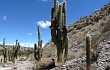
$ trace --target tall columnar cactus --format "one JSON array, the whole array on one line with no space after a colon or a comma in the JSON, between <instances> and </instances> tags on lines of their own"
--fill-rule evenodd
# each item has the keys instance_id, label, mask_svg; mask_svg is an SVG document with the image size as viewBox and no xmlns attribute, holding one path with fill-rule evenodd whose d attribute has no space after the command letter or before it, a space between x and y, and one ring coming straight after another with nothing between
<instances>
[{"instance_id":1,"label":"tall columnar cactus","mask_svg":"<svg viewBox=\"0 0 110 70\"><path fill-rule=\"evenodd\" d=\"M5 44L5 37L3 40L3 51L4 63L8 62L7 61L7 55L8 51L7 53L7 48Z\"/></svg>"},{"instance_id":2,"label":"tall columnar cactus","mask_svg":"<svg viewBox=\"0 0 110 70\"><path fill-rule=\"evenodd\" d=\"M27 53L27 57L29 57L30 53L30 48L28 47Z\"/></svg>"},{"instance_id":3,"label":"tall columnar cactus","mask_svg":"<svg viewBox=\"0 0 110 70\"><path fill-rule=\"evenodd\" d=\"M87 69L85 70L91 70L91 37L88 33L86 36L86 57Z\"/></svg>"},{"instance_id":4,"label":"tall columnar cactus","mask_svg":"<svg viewBox=\"0 0 110 70\"><path fill-rule=\"evenodd\" d=\"M12 55L12 51L11 48L8 48L8 60L11 61L12 59L11 60Z\"/></svg>"},{"instance_id":5,"label":"tall columnar cactus","mask_svg":"<svg viewBox=\"0 0 110 70\"><path fill-rule=\"evenodd\" d=\"M38 24L38 48L36 43L35 45L34 43L34 56L37 61L39 61L41 58L43 54L42 41L40 35L40 28Z\"/></svg>"},{"instance_id":6,"label":"tall columnar cactus","mask_svg":"<svg viewBox=\"0 0 110 70\"><path fill-rule=\"evenodd\" d=\"M12 62L15 63L15 49L14 44L12 49L13 51L12 56L13 54L12 59L13 59Z\"/></svg>"},{"instance_id":7,"label":"tall columnar cactus","mask_svg":"<svg viewBox=\"0 0 110 70\"><path fill-rule=\"evenodd\" d=\"M18 42L18 40L16 40L15 51L15 56L17 60L19 49L20 51L20 46Z\"/></svg>"},{"instance_id":8,"label":"tall columnar cactus","mask_svg":"<svg viewBox=\"0 0 110 70\"><path fill-rule=\"evenodd\" d=\"M13 46L13 54L14 58L16 58L17 60L18 53L20 49L20 44L19 46L18 40L16 40L16 44L17 45Z\"/></svg>"},{"instance_id":9,"label":"tall columnar cactus","mask_svg":"<svg viewBox=\"0 0 110 70\"><path fill-rule=\"evenodd\" d=\"M63 63L64 63L67 58L68 50L68 40L67 35L66 20L66 0L65 0L60 4L59 5L58 0L54 0L54 5L52 6L51 13L51 27L50 25L51 30L51 34L52 40L57 47L57 58L58 56L57 60L58 62Z\"/></svg>"}]
</instances>

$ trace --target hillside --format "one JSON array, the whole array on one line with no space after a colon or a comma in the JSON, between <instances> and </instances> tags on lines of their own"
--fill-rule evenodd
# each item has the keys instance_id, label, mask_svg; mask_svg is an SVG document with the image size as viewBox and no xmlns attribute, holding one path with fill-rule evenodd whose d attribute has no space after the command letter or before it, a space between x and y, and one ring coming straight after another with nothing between
<instances>
[{"instance_id":1,"label":"hillside","mask_svg":"<svg viewBox=\"0 0 110 70\"><path fill-rule=\"evenodd\" d=\"M72 24L68 27L68 35L69 47L68 62L71 61L76 60L74 61L78 61L79 58L85 58L85 36L88 32L92 37L92 50L91 50L93 55L91 56L93 56L97 59L95 61L93 58L93 62L97 62L102 56L100 55L105 54L100 52L103 52L108 53L105 51L109 51L107 52L110 53L110 49L108 49L108 50L104 47L107 45L109 45L108 42L110 39L110 3L106 4L108 5L104 5L104 7L97 11L96 11L90 15L84 17L79 19L79 20ZM44 48L44 53L43 57L51 58L55 58L56 56L56 47L50 40L49 43L46 44ZM110 54L107 54L107 56L109 56L109 57L106 58L104 58L104 60L109 59ZM102 65L104 68L108 66L106 64L105 67ZM110 65L110 61L109 63L106 63ZM105 70L103 69L98 69L101 70ZM104 50L100 50L102 49L104 48ZM77 62L76 66L78 64ZM66 64L69 65L71 64ZM80 62L79 63L80 65Z\"/></svg>"}]
</instances>

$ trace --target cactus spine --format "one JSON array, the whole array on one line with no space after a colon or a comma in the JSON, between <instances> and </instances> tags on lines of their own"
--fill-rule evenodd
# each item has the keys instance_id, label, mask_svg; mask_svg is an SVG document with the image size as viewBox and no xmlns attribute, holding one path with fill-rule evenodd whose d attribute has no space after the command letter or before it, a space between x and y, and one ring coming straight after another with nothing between
<instances>
[{"instance_id":1,"label":"cactus spine","mask_svg":"<svg viewBox=\"0 0 110 70\"><path fill-rule=\"evenodd\" d=\"M63 3L59 4L58 1L59 0L54 0L54 5L52 6L51 13L51 27L50 25L51 30L51 34L52 40L57 47L57 58L58 56L57 60L58 62L63 63L64 63L67 58L68 50L68 40L67 35L66 20L66 1L64 0Z\"/></svg>"},{"instance_id":2,"label":"cactus spine","mask_svg":"<svg viewBox=\"0 0 110 70\"><path fill-rule=\"evenodd\" d=\"M5 44L5 37L3 40L3 51L4 63L8 62L7 61L7 55L8 51L7 53L7 48Z\"/></svg>"},{"instance_id":3,"label":"cactus spine","mask_svg":"<svg viewBox=\"0 0 110 70\"><path fill-rule=\"evenodd\" d=\"M42 42L40 35L40 28L38 24L38 48L36 43L35 45L34 43L34 56L37 61L40 61L41 58L43 53Z\"/></svg>"},{"instance_id":4,"label":"cactus spine","mask_svg":"<svg viewBox=\"0 0 110 70\"><path fill-rule=\"evenodd\" d=\"M91 70L91 37L88 33L86 36L86 57L87 69L85 70Z\"/></svg>"}]
</instances>

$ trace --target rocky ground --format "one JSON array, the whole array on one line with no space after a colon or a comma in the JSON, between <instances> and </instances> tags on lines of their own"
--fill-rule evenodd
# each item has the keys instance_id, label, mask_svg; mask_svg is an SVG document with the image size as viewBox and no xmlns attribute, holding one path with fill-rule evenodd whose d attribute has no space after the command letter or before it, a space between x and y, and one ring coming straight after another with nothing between
<instances>
[{"instance_id":1,"label":"rocky ground","mask_svg":"<svg viewBox=\"0 0 110 70\"><path fill-rule=\"evenodd\" d=\"M98 50L97 49L98 54L97 55L97 59L93 61L95 62L92 62L91 67L92 69L90 70L110 70L110 42L106 41L101 43L100 44L97 48ZM67 65L68 70L86 70L86 56L76 59L73 59L66 62L66 67ZM59 67L55 67L57 68L51 69L52 70L59 70ZM94 57L93 59L95 59ZM78 50L78 49L77 48L77 50Z\"/></svg>"},{"instance_id":2,"label":"rocky ground","mask_svg":"<svg viewBox=\"0 0 110 70\"><path fill-rule=\"evenodd\" d=\"M92 55L93 53L95 57L91 57L94 59L91 59L92 62L91 66L92 70L110 70L110 41L108 41L104 40L104 42L100 43L95 50L95 54L92 50ZM20 57L22 58L17 59L14 65L12 62L8 62L7 64L0 63L0 70L34 70L36 69L35 65L36 67L36 61L34 60L29 59L31 58L24 57ZM67 68L67 69L64 70L86 70L86 56L82 56L82 57L75 59L68 60L65 64ZM49 70L61 70L60 68L62 67L56 67L52 69ZM47 60L47 59L43 59L43 63L48 63L50 62L50 58L49 60L48 58L48 62L46 62ZM80 49L77 49L77 46L76 48L72 48L78 51L76 52L80 52ZM58 66L57 62L56 65ZM42 69L45 70L47 69Z\"/></svg>"},{"instance_id":3,"label":"rocky ground","mask_svg":"<svg viewBox=\"0 0 110 70\"><path fill-rule=\"evenodd\" d=\"M22 57L17 60L16 61L14 65L12 62L5 63L7 64L1 63L0 64L0 70L34 70L35 65L35 61L31 61L28 59L26 58L28 57Z\"/></svg>"}]
</instances>

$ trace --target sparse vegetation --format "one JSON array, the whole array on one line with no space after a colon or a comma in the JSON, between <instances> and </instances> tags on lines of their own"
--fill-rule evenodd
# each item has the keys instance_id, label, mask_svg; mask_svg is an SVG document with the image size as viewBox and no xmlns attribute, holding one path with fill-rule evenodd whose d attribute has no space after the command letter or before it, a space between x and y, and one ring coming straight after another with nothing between
<instances>
[{"instance_id":1,"label":"sparse vegetation","mask_svg":"<svg viewBox=\"0 0 110 70\"><path fill-rule=\"evenodd\" d=\"M42 42L40 34L40 27L38 24L38 44L34 44L34 48L26 47L22 47L18 41L17 39L15 45L6 45L5 41L5 37L3 40L3 43L0 48L0 53L1 65L3 65L3 67L7 67L8 66L4 64L9 64L10 67L12 67L12 69L17 69L17 65L22 65L24 64L26 68L26 70L36 70L34 69L40 70L44 70L48 68L49 66L49 68L53 68L56 67L57 70L59 70L59 68L65 67L66 70L68 69L72 70L76 69L77 70L109 70L110 68L110 45L110 3L104 6L104 7L88 16L82 17L79 20L72 24L68 27L66 27L66 0L59 4L58 1L59 0L54 0L54 4L51 9L51 27L50 25L51 32L51 36L52 40L43 47L42 46ZM52 63L51 60L51 59L55 60L56 66L54 64L54 67L51 67L52 65L49 65ZM32 68L28 69L28 66L30 67ZM27 68L26 66L27 64ZM52 69L54 70L56 69ZM66 66L63 66L64 65ZM19 67L21 66L18 66Z\"/></svg>"}]
</instances>

